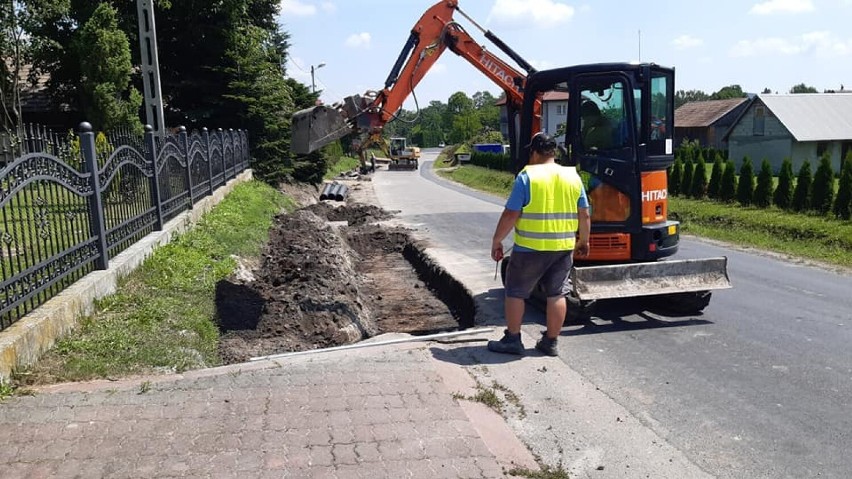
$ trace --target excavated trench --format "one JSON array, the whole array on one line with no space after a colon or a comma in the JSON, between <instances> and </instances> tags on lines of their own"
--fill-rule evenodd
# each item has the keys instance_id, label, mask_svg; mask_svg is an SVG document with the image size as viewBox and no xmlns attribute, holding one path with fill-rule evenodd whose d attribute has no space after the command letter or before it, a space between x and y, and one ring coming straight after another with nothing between
<instances>
[{"instance_id":1,"label":"excavated trench","mask_svg":"<svg viewBox=\"0 0 852 479\"><path fill-rule=\"evenodd\" d=\"M329 203L317 203L276 218L267 245L258 265L218 284L216 298L218 323L221 331L220 354L226 363L244 362L252 357L350 344L382 333L401 332L417 335L462 329L473 326L475 310L472 296L463 286L431 259L405 229L380 225L379 221L390 218L391 214L374 206L355 203L343 206L334 206Z\"/></svg>"}]
</instances>

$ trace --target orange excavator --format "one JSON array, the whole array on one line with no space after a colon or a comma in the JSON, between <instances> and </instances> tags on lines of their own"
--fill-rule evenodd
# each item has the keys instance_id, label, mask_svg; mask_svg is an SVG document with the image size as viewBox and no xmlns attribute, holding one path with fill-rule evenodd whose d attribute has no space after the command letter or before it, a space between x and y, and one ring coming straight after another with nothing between
<instances>
[{"instance_id":1,"label":"orange excavator","mask_svg":"<svg viewBox=\"0 0 852 479\"><path fill-rule=\"evenodd\" d=\"M679 245L680 224L667 218L667 168L673 163L674 69L654 64L610 63L571 66L542 71L538 71L491 32L482 28L459 8L458 0L442 0L428 9L414 26L382 89L344 98L343 103L301 110L293 116L291 152L304 155L349 134L361 135L360 147L362 166L366 166L364 155L368 147L388 148L382 136L383 126L393 120L407 98L447 48L487 76L505 92L510 150L514 172L520 171L529 159L528 140L545 125L541 114L544 95L557 93L567 100L567 115L564 119L565 140L561 162L578 168L585 181L591 206L592 228L590 253L572 271L573 303L585 306L605 298L650 297L662 309L682 313L698 312L708 304L711 290L730 288L725 258L671 260ZM452 18L456 12L464 17L525 72L515 68L478 43Z\"/></svg>"}]
</instances>

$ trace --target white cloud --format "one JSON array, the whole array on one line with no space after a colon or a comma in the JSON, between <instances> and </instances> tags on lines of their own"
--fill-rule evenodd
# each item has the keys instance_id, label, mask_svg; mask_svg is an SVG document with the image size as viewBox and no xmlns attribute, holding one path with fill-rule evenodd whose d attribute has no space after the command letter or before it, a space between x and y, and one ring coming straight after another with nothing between
<instances>
[{"instance_id":1,"label":"white cloud","mask_svg":"<svg viewBox=\"0 0 852 479\"><path fill-rule=\"evenodd\" d=\"M552 0L496 0L488 18L489 23L493 23L505 28L550 28L566 22L572 18L575 13L574 7Z\"/></svg>"},{"instance_id":2,"label":"white cloud","mask_svg":"<svg viewBox=\"0 0 852 479\"><path fill-rule=\"evenodd\" d=\"M814 11L814 6L811 0L768 0L764 2L756 4L751 8L750 13L754 14L763 15L778 13L804 13Z\"/></svg>"},{"instance_id":3,"label":"white cloud","mask_svg":"<svg viewBox=\"0 0 852 479\"><path fill-rule=\"evenodd\" d=\"M686 34L680 36L676 38L671 42L674 47L679 50L683 50L700 46L704 43L702 39Z\"/></svg>"},{"instance_id":4,"label":"white cloud","mask_svg":"<svg viewBox=\"0 0 852 479\"><path fill-rule=\"evenodd\" d=\"M852 55L852 39L843 39L828 31L817 31L790 38L771 37L740 41L729 51L732 57L745 57L761 55L794 55L808 53L823 57L832 57Z\"/></svg>"},{"instance_id":5,"label":"white cloud","mask_svg":"<svg viewBox=\"0 0 852 479\"><path fill-rule=\"evenodd\" d=\"M283 16L291 15L296 16L311 16L317 14L317 9L315 5L301 2L300 0L282 0L280 6L280 11Z\"/></svg>"},{"instance_id":6,"label":"white cloud","mask_svg":"<svg viewBox=\"0 0 852 479\"><path fill-rule=\"evenodd\" d=\"M334 13L337 11L337 7L334 3L328 2L323 2L321 5L322 10L326 12L327 13Z\"/></svg>"},{"instance_id":7,"label":"white cloud","mask_svg":"<svg viewBox=\"0 0 852 479\"><path fill-rule=\"evenodd\" d=\"M348 37L345 41L345 46L352 48L369 48L371 41L371 37L370 33L366 32L361 33L353 34Z\"/></svg>"}]
</instances>

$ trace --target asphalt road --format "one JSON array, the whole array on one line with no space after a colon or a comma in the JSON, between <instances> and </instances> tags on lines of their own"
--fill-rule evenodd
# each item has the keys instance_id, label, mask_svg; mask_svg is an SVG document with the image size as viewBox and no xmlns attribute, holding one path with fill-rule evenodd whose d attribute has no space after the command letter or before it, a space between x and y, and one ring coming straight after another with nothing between
<instances>
[{"instance_id":1,"label":"asphalt road","mask_svg":"<svg viewBox=\"0 0 852 479\"><path fill-rule=\"evenodd\" d=\"M661 317L619 305L602 309L592 321L566 326L560 344L560 358L707 472L725 478L850 477L852 469L852 371L852 276L770 255L683 237L679 258L727 256L733 289L715 292L709 307L701 315L675 318ZM373 182L380 205L399 212L400 219L419 228L425 238L454 255L454 261L465 262L465 272L478 279L473 288L495 298L501 286L493 280L494 264L488 257L491 236L504 200L438 179L430 169L438 150L426 150L419 172L378 172ZM529 309L524 328L531 336L538 336L544 322L541 313Z\"/></svg>"}]
</instances>

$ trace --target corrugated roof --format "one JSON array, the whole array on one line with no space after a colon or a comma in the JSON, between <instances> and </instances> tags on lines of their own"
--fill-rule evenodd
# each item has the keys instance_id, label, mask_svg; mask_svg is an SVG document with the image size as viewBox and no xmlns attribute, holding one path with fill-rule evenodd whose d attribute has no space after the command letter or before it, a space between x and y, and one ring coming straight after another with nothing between
<instances>
[{"instance_id":1,"label":"corrugated roof","mask_svg":"<svg viewBox=\"0 0 852 479\"><path fill-rule=\"evenodd\" d=\"M815 94L797 94L759 95L758 97L766 106L783 124L787 128L797 141L817 141L852 140L852 95L817 93Z\"/></svg>"},{"instance_id":2,"label":"corrugated roof","mask_svg":"<svg viewBox=\"0 0 852 479\"><path fill-rule=\"evenodd\" d=\"M708 127L740 105L748 100L748 98L735 98L733 99L715 100L688 102L675 110L675 127L682 128Z\"/></svg>"}]
</instances>

